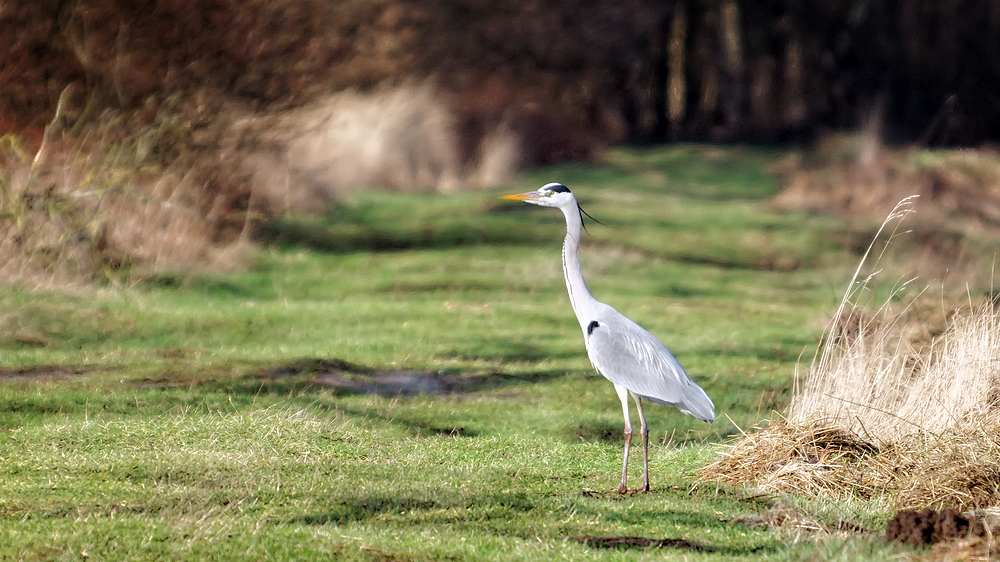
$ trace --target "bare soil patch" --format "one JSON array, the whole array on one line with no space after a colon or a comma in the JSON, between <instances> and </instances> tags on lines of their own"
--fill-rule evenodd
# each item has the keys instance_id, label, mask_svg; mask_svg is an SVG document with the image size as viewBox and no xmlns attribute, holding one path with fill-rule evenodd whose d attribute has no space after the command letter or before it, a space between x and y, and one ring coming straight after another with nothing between
<instances>
[{"instance_id":1,"label":"bare soil patch","mask_svg":"<svg viewBox=\"0 0 1000 562\"><path fill-rule=\"evenodd\" d=\"M915 509L934 508L982 509L1000 504L1000 439L997 425L989 423L975 426L961 426L937 435L916 434L877 446L853 432L840 427L817 423L796 424L781 420L746 433L722 453L718 460L700 471L700 480L750 486L765 494L797 494L830 498L887 499L898 509Z\"/></svg>"},{"instance_id":2,"label":"bare soil patch","mask_svg":"<svg viewBox=\"0 0 1000 562\"><path fill-rule=\"evenodd\" d=\"M305 375L313 384L346 393L357 393L376 394L385 396L406 395L451 395L472 393L524 382L537 382L548 377L539 374L515 375L498 372L471 375L445 371L428 371L407 369L393 370L377 370L336 359L308 359L275 368L267 372L266 376L274 378Z\"/></svg>"},{"instance_id":3,"label":"bare soil patch","mask_svg":"<svg viewBox=\"0 0 1000 562\"><path fill-rule=\"evenodd\" d=\"M685 539L668 538L658 539L636 536L609 536L605 537L597 536L581 535L572 537L575 540L591 547L607 549L650 548L676 548L690 550L698 552L716 552L717 548Z\"/></svg>"},{"instance_id":4,"label":"bare soil patch","mask_svg":"<svg viewBox=\"0 0 1000 562\"><path fill-rule=\"evenodd\" d=\"M83 375L94 371L94 368L86 366L58 365L48 365L29 368L19 369L0 368L0 381L8 381L21 379L26 380L59 380Z\"/></svg>"}]
</instances>

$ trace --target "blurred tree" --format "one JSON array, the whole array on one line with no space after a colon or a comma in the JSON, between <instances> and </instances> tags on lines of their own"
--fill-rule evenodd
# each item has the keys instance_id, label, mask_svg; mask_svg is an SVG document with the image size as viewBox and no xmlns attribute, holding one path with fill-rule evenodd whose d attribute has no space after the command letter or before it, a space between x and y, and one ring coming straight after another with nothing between
<instances>
[{"instance_id":1,"label":"blurred tree","mask_svg":"<svg viewBox=\"0 0 1000 562\"><path fill-rule=\"evenodd\" d=\"M994 0L383 0L41 0L4 3L0 18L0 129L26 130L49 121L58 95L69 82L84 84L90 109L151 107L169 96L206 88L262 109L298 106L317 96L343 89L365 90L430 79L445 93L470 141L503 121L530 143L528 164L587 156L594 143L623 140L698 139L794 139L825 128L858 128L878 114L887 138L939 144L968 144L1000 141L1000 2Z\"/></svg>"},{"instance_id":2,"label":"blurred tree","mask_svg":"<svg viewBox=\"0 0 1000 562\"><path fill-rule=\"evenodd\" d=\"M666 111L669 124L669 133L672 138L676 138L682 133L682 126L686 113L687 82L686 77L686 61L688 18L685 0L678 0L675 5L671 20L668 38L668 78L666 86L667 92L667 104Z\"/></svg>"}]
</instances>

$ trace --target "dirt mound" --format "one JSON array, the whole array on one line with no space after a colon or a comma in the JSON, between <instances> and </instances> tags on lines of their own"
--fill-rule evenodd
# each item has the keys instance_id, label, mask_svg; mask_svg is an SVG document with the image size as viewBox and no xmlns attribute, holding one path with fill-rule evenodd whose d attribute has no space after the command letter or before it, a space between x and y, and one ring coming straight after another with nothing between
<instances>
[{"instance_id":1,"label":"dirt mound","mask_svg":"<svg viewBox=\"0 0 1000 562\"><path fill-rule=\"evenodd\" d=\"M928 508L921 511L905 510L898 512L893 519L888 522L885 533L887 541L896 541L916 546L930 545L945 541L975 537L987 539L991 534L982 520L968 517L956 509L948 508L938 512Z\"/></svg>"}]
</instances>

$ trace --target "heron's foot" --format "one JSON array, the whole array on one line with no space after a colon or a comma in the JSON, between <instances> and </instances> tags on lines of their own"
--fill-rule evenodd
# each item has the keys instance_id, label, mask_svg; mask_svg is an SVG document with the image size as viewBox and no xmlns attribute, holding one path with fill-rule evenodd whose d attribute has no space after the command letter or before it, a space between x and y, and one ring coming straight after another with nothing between
<instances>
[{"instance_id":1,"label":"heron's foot","mask_svg":"<svg viewBox=\"0 0 1000 562\"><path fill-rule=\"evenodd\" d=\"M622 483L620 487L615 491L620 494L625 494L629 493L629 491L625 483Z\"/></svg>"}]
</instances>

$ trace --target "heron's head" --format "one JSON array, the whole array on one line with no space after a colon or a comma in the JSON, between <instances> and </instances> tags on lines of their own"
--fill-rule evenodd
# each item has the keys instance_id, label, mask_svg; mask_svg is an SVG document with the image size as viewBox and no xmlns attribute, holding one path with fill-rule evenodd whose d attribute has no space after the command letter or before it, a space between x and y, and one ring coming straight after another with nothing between
<instances>
[{"instance_id":1,"label":"heron's head","mask_svg":"<svg viewBox=\"0 0 1000 562\"><path fill-rule=\"evenodd\" d=\"M549 183L534 191L505 195L500 198L504 199L524 201L532 204L549 207L564 207L568 205L577 206L575 198L567 187L558 183Z\"/></svg>"}]
</instances>

